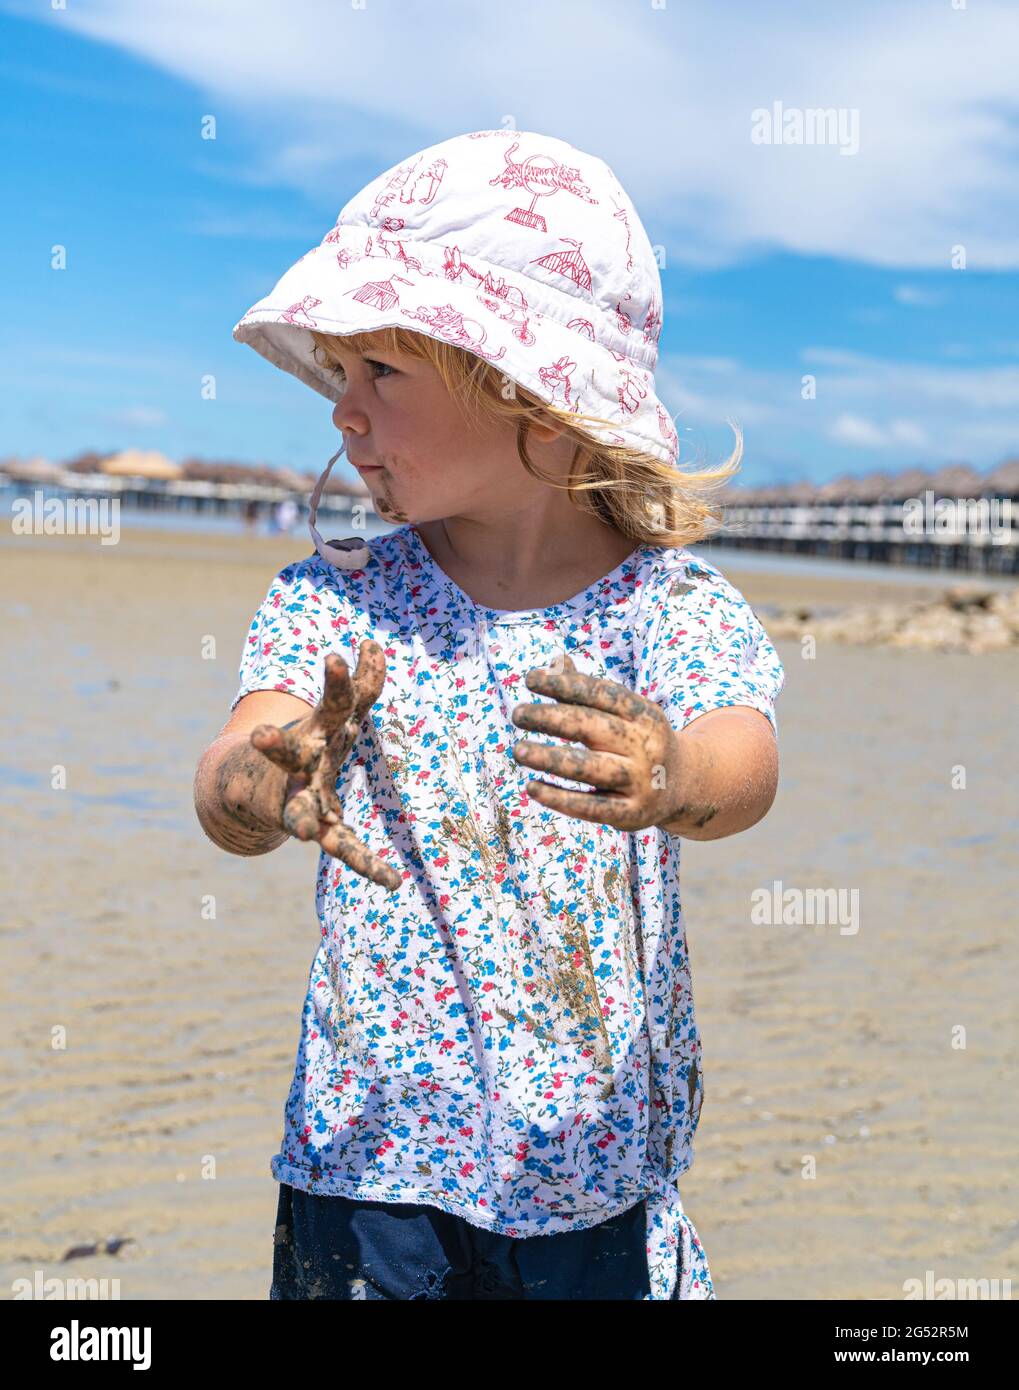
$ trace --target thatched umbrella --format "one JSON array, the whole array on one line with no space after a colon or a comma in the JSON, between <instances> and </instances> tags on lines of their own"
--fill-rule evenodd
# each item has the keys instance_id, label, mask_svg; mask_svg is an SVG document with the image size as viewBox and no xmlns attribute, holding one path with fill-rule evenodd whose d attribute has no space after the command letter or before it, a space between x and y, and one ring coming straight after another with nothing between
<instances>
[{"instance_id":1,"label":"thatched umbrella","mask_svg":"<svg viewBox=\"0 0 1019 1390\"><path fill-rule=\"evenodd\" d=\"M263 463L249 466L245 480L252 485L263 487L280 487L284 485L279 482L278 471L274 468Z\"/></svg>"},{"instance_id":2,"label":"thatched umbrella","mask_svg":"<svg viewBox=\"0 0 1019 1390\"><path fill-rule=\"evenodd\" d=\"M925 490L933 487L933 475L930 471L917 467L913 467L900 471L889 479L887 496L892 500L904 500L911 497L922 495Z\"/></svg>"},{"instance_id":3,"label":"thatched umbrella","mask_svg":"<svg viewBox=\"0 0 1019 1390\"><path fill-rule=\"evenodd\" d=\"M117 451L111 450L103 454L93 451L85 451L63 464L65 471L76 474L96 474L102 472L101 463Z\"/></svg>"},{"instance_id":4,"label":"thatched umbrella","mask_svg":"<svg viewBox=\"0 0 1019 1390\"><path fill-rule=\"evenodd\" d=\"M250 481L250 466L233 463L217 462L193 458L189 458L181 462L181 476L184 480L217 483L238 483Z\"/></svg>"},{"instance_id":5,"label":"thatched umbrella","mask_svg":"<svg viewBox=\"0 0 1019 1390\"><path fill-rule=\"evenodd\" d=\"M758 503L763 489L738 484L730 483L724 489L721 494L721 500L724 505L738 507L754 505Z\"/></svg>"},{"instance_id":6,"label":"thatched umbrella","mask_svg":"<svg viewBox=\"0 0 1019 1390\"><path fill-rule=\"evenodd\" d=\"M986 478L980 475L969 464L954 464L943 467L935 473L931 486L938 496L953 497L980 497L986 486Z\"/></svg>"},{"instance_id":7,"label":"thatched umbrella","mask_svg":"<svg viewBox=\"0 0 1019 1390\"><path fill-rule=\"evenodd\" d=\"M779 506L791 504L791 495L796 485L788 483L769 485L761 491L761 504L768 506Z\"/></svg>"},{"instance_id":8,"label":"thatched umbrella","mask_svg":"<svg viewBox=\"0 0 1019 1390\"><path fill-rule=\"evenodd\" d=\"M188 459L181 465L183 477L189 481L198 481L224 485L248 486L280 486L275 469L263 464L254 465L230 462L219 462L196 459Z\"/></svg>"},{"instance_id":9,"label":"thatched umbrella","mask_svg":"<svg viewBox=\"0 0 1019 1390\"><path fill-rule=\"evenodd\" d=\"M315 480L307 475L297 473L295 470L285 467L278 467L273 470L277 486L282 487L294 492L303 494L310 492Z\"/></svg>"},{"instance_id":10,"label":"thatched umbrella","mask_svg":"<svg viewBox=\"0 0 1019 1390\"><path fill-rule=\"evenodd\" d=\"M891 476L888 472L879 470L857 477L853 482L850 496L855 500L864 503L877 502L890 496Z\"/></svg>"},{"instance_id":11,"label":"thatched umbrella","mask_svg":"<svg viewBox=\"0 0 1019 1390\"><path fill-rule=\"evenodd\" d=\"M188 480L223 484L278 487L309 494L315 483L315 475L299 474L288 468L276 468L263 464L252 465L226 462L217 463L190 457L181 464L182 476ZM358 484L352 485L330 476L323 490L325 494L362 497L370 494Z\"/></svg>"},{"instance_id":12,"label":"thatched umbrella","mask_svg":"<svg viewBox=\"0 0 1019 1390\"><path fill-rule=\"evenodd\" d=\"M789 486L787 499L791 504L800 506L810 505L816 501L819 489L815 484L804 479Z\"/></svg>"},{"instance_id":13,"label":"thatched umbrella","mask_svg":"<svg viewBox=\"0 0 1019 1390\"><path fill-rule=\"evenodd\" d=\"M8 461L7 472L13 479L34 482L58 482L63 478L64 472L62 468L41 456L36 456L26 460L12 459Z\"/></svg>"},{"instance_id":14,"label":"thatched umbrella","mask_svg":"<svg viewBox=\"0 0 1019 1390\"><path fill-rule=\"evenodd\" d=\"M99 471L108 476L120 476L141 477L156 480L175 480L181 478L181 471L178 465L156 451L145 452L133 449L128 449L102 461Z\"/></svg>"},{"instance_id":15,"label":"thatched umbrella","mask_svg":"<svg viewBox=\"0 0 1019 1390\"><path fill-rule=\"evenodd\" d=\"M1014 498L1019 497L1019 457L1005 461L996 467L989 475L986 480L986 487L988 494Z\"/></svg>"},{"instance_id":16,"label":"thatched umbrella","mask_svg":"<svg viewBox=\"0 0 1019 1390\"><path fill-rule=\"evenodd\" d=\"M817 502L839 502L847 500L852 496L852 490L856 481L856 477L848 473L844 473L830 480L817 489L816 498Z\"/></svg>"}]
</instances>

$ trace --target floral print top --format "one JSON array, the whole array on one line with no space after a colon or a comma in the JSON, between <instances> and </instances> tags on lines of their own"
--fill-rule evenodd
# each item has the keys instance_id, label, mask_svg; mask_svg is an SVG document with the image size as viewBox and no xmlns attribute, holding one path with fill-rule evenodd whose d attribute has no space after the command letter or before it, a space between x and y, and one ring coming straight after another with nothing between
<instances>
[{"instance_id":1,"label":"floral print top","mask_svg":"<svg viewBox=\"0 0 1019 1390\"><path fill-rule=\"evenodd\" d=\"M653 1298L714 1297L706 1260L675 1183L691 1162L704 1085L679 885L680 839L656 828L626 832L552 811L526 795L530 777L583 791L590 786L516 764L510 751L521 738L563 746L561 738L518 729L510 718L517 704L556 701L526 689L525 674L566 652L580 672L617 681L659 704L677 730L711 708L749 704L775 724L774 702L785 681L780 658L744 597L708 562L683 549L642 545L610 573L571 599L538 610L506 611L479 606L436 564L412 523L370 541L363 569L340 570L315 553L276 574L246 636L236 698L261 688L288 691L315 705L323 692L325 654L337 651L354 670L360 640L372 636L385 652L387 680L336 779L344 821L404 878L393 894L321 852L315 893L321 938L311 966L295 1070L273 1177L308 1192L433 1205L487 1229L518 1237L590 1227L648 1198L648 1256Z\"/></svg>"}]
</instances>

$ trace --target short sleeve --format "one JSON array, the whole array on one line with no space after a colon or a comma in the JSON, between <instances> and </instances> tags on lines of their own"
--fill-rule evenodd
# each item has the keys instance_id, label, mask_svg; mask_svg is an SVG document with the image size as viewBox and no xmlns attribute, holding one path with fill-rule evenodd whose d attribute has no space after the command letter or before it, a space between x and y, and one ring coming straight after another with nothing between
<instances>
[{"instance_id":1,"label":"short sleeve","mask_svg":"<svg viewBox=\"0 0 1019 1390\"><path fill-rule=\"evenodd\" d=\"M726 706L747 705L762 712L778 734L775 703L786 681L783 665L769 637L744 596L711 565L699 560L671 566L656 582L651 599L653 615L648 655L646 695L661 706L675 729L681 730L703 713Z\"/></svg>"},{"instance_id":2,"label":"short sleeve","mask_svg":"<svg viewBox=\"0 0 1019 1390\"><path fill-rule=\"evenodd\" d=\"M324 688L324 658L329 651L336 650L335 615L331 612L328 597L319 589L320 571L312 562L302 561L286 567L273 578L265 598L253 618L243 646L239 670L239 687L230 707L231 712L243 696L257 690L275 690L296 695L313 706L318 703Z\"/></svg>"}]
</instances>

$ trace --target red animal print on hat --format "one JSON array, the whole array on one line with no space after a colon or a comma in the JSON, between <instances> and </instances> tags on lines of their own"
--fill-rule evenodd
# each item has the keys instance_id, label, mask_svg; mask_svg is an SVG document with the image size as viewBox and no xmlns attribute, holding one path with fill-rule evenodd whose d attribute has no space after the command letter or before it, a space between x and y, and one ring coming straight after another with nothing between
<instances>
[{"instance_id":1,"label":"red animal print on hat","mask_svg":"<svg viewBox=\"0 0 1019 1390\"><path fill-rule=\"evenodd\" d=\"M377 217L382 208L388 205L406 184L422 159L420 155L410 162L393 170L388 178L377 193L368 215L373 219Z\"/></svg>"},{"instance_id":2,"label":"red animal print on hat","mask_svg":"<svg viewBox=\"0 0 1019 1390\"><path fill-rule=\"evenodd\" d=\"M406 181L400 191L400 203L408 203L428 204L433 201L441 184L448 165L443 157L432 162L429 167L417 176L412 186Z\"/></svg>"},{"instance_id":3,"label":"red animal print on hat","mask_svg":"<svg viewBox=\"0 0 1019 1390\"><path fill-rule=\"evenodd\" d=\"M308 314L308 310L321 304L321 299L307 294L302 300L289 306L280 317L280 322L294 324L298 315L303 315L311 326L316 326L316 321Z\"/></svg>"},{"instance_id":4,"label":"red animal print on hat","mask_svg":"<svg viewBox=\"0 0 1019 1390\"><path fill-rule=\"evenodd\" d=\"M447 303L443 305L422 306L412 311L400 309L406 317L427 323L445 340L494 362L505 356L506 348L501 346L497 353L484 349L483 344L487 337L486 331L479 323L465 318L455 307ZM478 330L475 336L470 329Z\"/></svg>"},{"instance_id":5,"label":"red animal print on hat","mask_svg":"<svg viewBox=\"0 0 1019 1390\"><path fill-rule=\"evenodd\" d=\"M448 164L444 158L437 158L422 172L413 177L420 162L419 156L408 164L399 166L377 193L369 213L369 217L376 218L381 210L390 204L397 195L401 204L427 205L433 202L442 183Z\"/></svg>"},{"instance_id":6,"label":"red animal print on hat","mask_svg":"<svg viewBox=\"0 0 1019 1390\"><path fill-rule=\"evenodd\" d=\"M529 327L527 314L528 304L523 292L516 285L508 285L502 276L496 283L488 269L483 273L476 270L465 261L458 246L444 248L443 272L448 280L458 282L465 273L480 282L477 297L480 303L503 320L515 323L514 336L523 344L529 346L535 342L535 336Z\"/></svg>"},{"instance_id":7,"label":"red animal print on hat","mask_svg":"<svg viewBox=\"0 0 1019 1390\"><path fill-rule=\"evenodd\" d=\"M648 343L657 345L660 336L662 325L662 317L656 301L652 299L643 328L643 336Z\"/></svg>"},{"instance_id":8,"label":"red animal print on hat","mask_svg":"<svg viewBox=\"0 0 1019 1390\"><path fill-rule=\"evenodd\" d=\"M645 385L638 376L624 368L621 373L617 391L620 406L626 413L634 413L639 407L640 401L646 397L648 393Z\"/></svg>"},{"instance_id":9,"label":"red animal print on hat","mask_svg":"<svg viewBox=\"0 0 1019 1390\"><path fill-rule=\"evenodd\" d=\"M550 391L553 397L552 404L558 405L560 395L565 406L570 407L576 412L579 408L579 402L572 402L572 386L570 374L576 369L577 364L564 354L551 366L540 366L538 374L541 381Z\"/></svg>"},{"instance_id":10,"label":"red animal print on hat","mask_svg":"<svg viewBox=\"0 0 1019 1390\"><path fill-rule=\"evenodd\" d=\"M388 240L382 236L380 231L376 242L385 256L402 262L408 271L416 271L425 274L430 273L423 271L421 262L416 258L408 255L402 242L395 238ZM402 227L402 219L386 219L388 221L395 220L400 222Z\"/></svg>"},{"instance_id":11,"label":"red animal print on hat","mask_svg":"<svg viewBox=\"0 0 1019 1390\"><path fill-rule=\"evenodd\" d=\"M579 169L562 164L549 155L534 155L516 163L511 157L521 142L516 141L504 152L505 170L489 181L490 186L500 185L506 189L520 187L533 196L528 209L516 208L506 215L505 220L544 232L548 230L545 219L533 210L539 197L551 196L560 191L568 192L590 204L597 204L598 200L589 196L589 187L579 182Z\"/></svg>"},{"instance_id":12,"label":"red animal print on hat","mask_svg":"<svg viewBox=\"0 0 1019 1390\"><path fill-rule=\"evenodd\" d=\"M678 435L669 416L660 403L657 407L657 415L661 434L669 446L674 451L678 450Z\"/></svg>"},{"instance_id":13,"label":"red animal print on hat","mask_svg":"<svg viewBox=\"0 0 1019 1390\"><path fill-rule=\"evenodd\" d=\"M633 257L631 251L631 232L628 215L625 208L616 204L617 210L613 215L615 219L622 220L626 229L626 244L627 264L626 268L628 272L633 269Z\"/></svg>"}]
</instances>

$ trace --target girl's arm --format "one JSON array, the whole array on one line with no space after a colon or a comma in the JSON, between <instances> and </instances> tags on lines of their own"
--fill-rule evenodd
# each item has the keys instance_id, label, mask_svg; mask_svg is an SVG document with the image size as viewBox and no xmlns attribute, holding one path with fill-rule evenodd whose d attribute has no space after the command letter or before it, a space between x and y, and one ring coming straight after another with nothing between
<instances>
[{"instance_id":1,"label":"girl's arm","mask_svg":"<svg viewBox=\"0 0 1019 1390\"><path fill-rule=\"evenodd\" d=\"M294 788L291 776L263 756L250 742L251 731L264 722L288 729L310 713L308 704L294 695L272 691L255 691L241 698L220 735L207 747L198 764L194 782L195 812L207 836L219 847L231 853L247 856L260 855L275 849L289 837L282 823L283 806Z\"/></svg>"},{"instance_id":2,"label":"girl's arm","mask_svg":"<svg viewBox=\"0 0 1019 1390\"><path fill-rule=\"evenodd\" d=\"M673 735L681 794L679 805L669 819L657 822L664 831L690 839L705 840L720 838L743 831L764 818L774 801L778 783L778 747L770 721L758 710L739 705L710 710Z\"/></svg>"}]
</instances>

